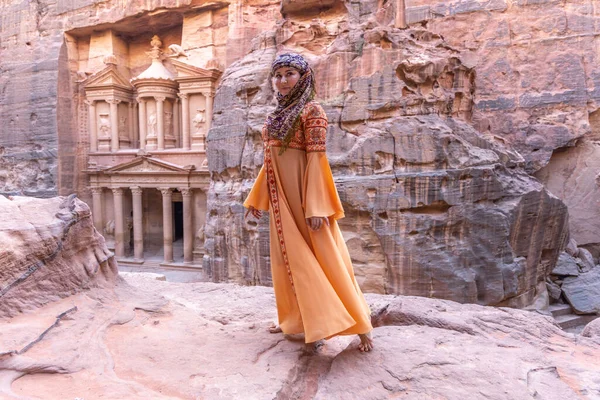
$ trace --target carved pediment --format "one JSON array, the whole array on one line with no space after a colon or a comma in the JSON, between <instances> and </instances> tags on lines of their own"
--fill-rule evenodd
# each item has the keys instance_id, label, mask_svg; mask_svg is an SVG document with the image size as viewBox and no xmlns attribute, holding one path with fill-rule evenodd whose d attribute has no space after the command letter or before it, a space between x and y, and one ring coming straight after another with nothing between
<instances>
[{"instance_id":1,"label":"carved pediment","mask_svg":"<svg viewBox=\"0 0 600 400\"><path fill-rule=\"evenodd\" d=\"M175 174L189 174L194 168L189 166L184 167L155 158L144 156L137 157L133 160L110 168L103 171L104 174L112 175L113 174L117 175L136 174L158 174L162 173Z\"/></svg>"},{"instance_id":2,"label":"carved pediment","mask_svg":"<svg viewBox=\"0 0 600 400\"><path fill-rule=\"evenodd\" d=\"M117 69L114 65L110 65L87 78L83 83L86 90L100 88L115 87L119 87L125 89L131 90L132 87L128 80L123 77L117 70Z\"/></svg>"},{"instance_id":3,"label":"carved pediment","mask_svg":"<svg viewBox=\"0 0 600 400\"><path fill-rule=\"evenodd\" d=\"M176 81L187 80L197 80L201 81L204 80L215 81L221 76L221 71L213 69L208 70L200 68L174 59L170 61L175 68L177 73Z\"/></svg>"}]
</instances>

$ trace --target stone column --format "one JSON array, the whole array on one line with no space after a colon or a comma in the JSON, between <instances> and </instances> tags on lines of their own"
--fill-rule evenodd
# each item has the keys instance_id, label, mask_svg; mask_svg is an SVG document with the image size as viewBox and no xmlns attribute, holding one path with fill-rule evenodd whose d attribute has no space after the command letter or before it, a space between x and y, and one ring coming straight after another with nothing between
<instances>
[{"instance_id":1,"label":"stone column","mask_svg":"<svg viewBox=\"0 0 600 400\"><path fill-rule=\"evenodd\" d=\"M144 246L143 239L143 219L142 196L142 188L135 186L130 188L132 193L133 205L133 225L134 257L135 261L143 261Z\"/></svg>"},{"instance_id":2,"label":"stone column","mask_svg":"<svg viewBox=\"0 0 600 400\"><path fill-rule=\"evenodd\" d=\"M85 102L88 106L89 129L90 143L90 152L98 152L97 126L95 100L86 100Z\"/></svg>"},{"instance_id":3,"label":"stone column","mask_svg":"<svg viewBox=\"0 0 600 400\"><path fill-rule=\"evenodd\" d=\"M181 93L178 95L181 99L182 105L182 146L184 150L190 150L190 128L189 105L189 99L188 94Z\"/></svg>"},{"instance_id":4,"label":"stone column","mask_svg":"<svg viewBox=\"0 0 600 400\"><path fill-rule=\"evenodd\" d=\"M139 149L145 149L146 142L147 124L147 111L146 106L147 102L138 96L137 100L139 104Z\"/></svg>"},{"instance_id":5,"label":"stone column","mask_svg":"<svg viewBox=\"0 0 600 400\"><path fill-rule=\"evenodd\" d=\"M172 188L159 188L162 194L163 210L163 234L164 256L164 262L169 263L173 262L173 226L172 222L173 218L172 213Z\"/></svg>"},{"instance_id":6,"label":"stone column","mask_svg":"<svg viewBox=\"0 0 600 400\"><path fill-rule=\"evenodd\" d=\"M406 21L406 17L405 0L396 0L395 28L406 28L407 26Z\"/></svg>"},{"instance_id":7,"label":"stone column","mask_svg":"<svg viewBox=\"0 0 600 400\"><path fill-rule=\"evenodd\" d=\"M164 105L165 97L155 97L156 103L157 125L157 146L158 150L164 150L165 146L164 118Z\"/></svg>"},{"instance_id":8,"label":"stone column","mask_svg":"<svg viewBox=\"0 0 600 400\"><path fill-rule=\"evenodd\" d=\"M119 150L119 131L118 108L118 104L122 101L114 99L109 99L105 101L110 104L111 135L111 151L115 152Z\"/></svg>"},{"instance_id":9,"label":"stone column","mask_svg":"<svg viewBox=\"0 0 600 400\"><path fill-rule=\"evenodd\" d=\"M133 130L134 144L134 148L139 148L140 144L139 137L139 114L137 109L138 105L138 103L137 102L133 102Z\"/></svg>"},{"instance_id":10,"label":"stone column","mask_svg":"<svg viewBox=\"0 0 600 400\"><path fill-rule=\"evenodd\" d=\"M114 204L115 232L115 255L118 259L124 257L124 226L123 203L123 192L122 188L112 188Z\"/></svg>"},{"instance_id":11,"label":"stone column","mask_svg":"<svg viewBox=\"0 0 600 400\"><path fill-rule=\"evenodd\" d=\"M206 151L206 139L208 134L211 127L213 114L213 103L214 93L210 92L211 93L204 93L205 99L206 108L205 113L206 120L205 127L205 132L202 138L202 143L201 147L204 152Z\"/></svg>"},{"instance_id":12,"label":"stone column","mask_svg":"<svg viewBox=\"0 0 600 400\"><path fill-rule=\"evenodd\" d=\"M92 187L91 190L93 198L92 200L93 214L93 222L96 229L103 235L103 230L104 224L103 224L102 201L102 196L103 192L101 187Z\"/></svg>"},{"instance_id":13,"label":"stone column","mask_svg":"<svg viewBox=\"0 0 600 400\"><path fill-rule=\"evenodd\" d=\"M130 140L130 146L131 148L135 148L136 142L136 140L134 132L134 112L133 103L129 101L128 106L128 136Z\"/></svg>"},{"instance_id":14,"label":"stone column","mask_svg":"<svg viewBox=\"0 0 600 400\"><path fill-rule=\"evenodd\" d=\"M176 139L176 148L181 148L181 136L179 118L180 114L179 113L179 99L174 99L173 104L173 133Z\"/></svg>"},{"instance_id":15,"label":"stone column","mask_svg":"<svg viewBox=\"0 0 600 400\"><path fill-rule=\"evenodd\" d=\"M184 264L191 264L193 260L193 237L194 239L193 224L192 199L193 192L191 188L180 188L179 190L181 191L183 199L183 211L184 233L183 231L184 237L183 245L184 251Z\"/></svg>"}]
</instances>

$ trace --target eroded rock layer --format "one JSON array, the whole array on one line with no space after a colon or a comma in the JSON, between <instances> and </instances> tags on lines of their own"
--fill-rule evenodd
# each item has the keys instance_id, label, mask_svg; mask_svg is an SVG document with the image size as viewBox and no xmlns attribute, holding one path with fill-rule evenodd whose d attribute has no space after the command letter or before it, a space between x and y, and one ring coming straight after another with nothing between
<instances>
[{"instance_id":1,"label":"eroded rock layer","mask_svg":"<svg viewBox=\"0 0 600 400\"><path fill-rule=\"evenodd\" d=\"M14 316L21 312L31 310L85 289L97 286L112 286L117 276L117 267L112 253L107 250L103 237L93 227L89 206L72 196L65 198L37 199L16 196L10 199L0 196L0 242L2 246L0 250L0 317Z\"/></svg>"},{"instance_id":2,"label":"eroded rock layer","mask_svg":"<svg viewBox=\"0 0 600 400\"><path fill-rule=\"evenodd\" d=\"M339 222L350 248L359 282L368 291L446 298L462 302L523 306L530 303L553 267L568 234L566 206L525 172L526 160L501 142L474 129L471 124L475 73L461 53L449 48L441 37L421 28L398 29L377 25L374 19L354 14L352 3L343 11L332 9L320 20L307 22L288 20L256 39L254 51L226 71L215 101L215 119L209 138L209 164L214 180L209 197L205 267L215 281L230 280L253 284L269 284L268 221L243 221L241 204L262 161L261 126L274 101L268 78L268 67L279 47L303 52L311 61L317 76L317 90L329 118L328 153L347 218Z\"/></svg>"}]
</instances>

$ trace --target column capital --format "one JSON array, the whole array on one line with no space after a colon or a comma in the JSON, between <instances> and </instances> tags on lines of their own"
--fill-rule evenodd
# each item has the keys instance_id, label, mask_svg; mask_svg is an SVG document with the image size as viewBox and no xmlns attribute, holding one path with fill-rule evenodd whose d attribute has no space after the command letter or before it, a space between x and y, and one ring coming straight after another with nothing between
<instances>
[{"instance_id":1,"label":"column capital","mask_svg":"<svg viewBox=\"0 0 600 400\"><path fill-rule=\"evenodd\" d=\"M145 103L147 100L145 98L141 97L137 97L136 100L139 103Z\"/></svg>"},{"instance_id":2,"label":"column capital","mask_svg":"<svg viewBox=\"0 0 600 400\"><path fill-rule=\"evenodd\" d=\"M117 105L121 103L121 100L115 99L106 99L105 101L110 104L114 104Z\"/></svg>"},{"instance_id":3,"label":"column capital","mask_svg":"<svg viewBox=\"0 0 600 400\"><path fill-rule=\"evenodd\" d=\"M208 97L213 98L215 95L215 93L211 91L206 92L205 90L205 92L201 92L201 94L205 97L210 98Z\"/></svg>"},{"instance_id":4,"label":"column capital","mask_svg":"<svg viewBox=\"0 0 600 400\"><path fill-rule=\"evenodd\" d=\"M191 196L193 192L194 191L190 188L179 188L177 189L181 192L182 196Z\"/></svg>"},{"instance_id":5,"label":"column capital","mask_svg":"<svg viewBox=\"0 0 600 400\"><path fill-rule=\"evenodd\" d=\"M154 97L155 101L160 102L164 102L166 99L166 97L164 96L156 96Z\"/></svg>"},{"instance_id":6,"label":"column capital","mask_svg":"<svg viewBox=\"0 0 600 400\"><path fill-rule=\"evenodd\" d=\"M171 188L157 188L162 194L163 196L167 196L172 194L173 189Z\"/></svg>"},{"instance_id":7,"label":"column capital","mask_svg":"<svg viewBox=\"0 0 600 400\"><path fill-rule=\"evenodd\" d=\"M137 186L131 186L130 189L133 195L141 195L143 190L141 187Z\"/></svg>"},{"instance_id":8,"label":"column capital","mask_svg":"<svg viewBox=\"0 0 600 400\"><path fill-rule=\"evenodd\" d=\"M186 93L178 93L178 97L182 99L183 100L187 100L189 95Z\"/></svg>"},{"instance_id":9,"label":"column capital","mask_svg":"<svg viewBox=\"0 0 600 400\"><path fill-rule=\"evenodd\" d=\"M102 194L103 190L103 188L101 187L90 187L90 190L94 196L95 195Z\"/></svg>"},{"instance_id":10,"label":"column capital","mask_svg":"<svg viewBox=\"0 0 600 400\"><path fill-rule=\"evenodd\" d=\"M123 195L123 189L121 188L111 188L111 190L113 193L113 195Z\"/></svg>"},{"instance_id":11,"label":"column capital","mask_svg":"<svg viewBox=\"0 0 600 400\"><path fill-rule=\"evenodd\" d=\"M90 100L86 99L85 101L84 99L84 103L89 106L94 107L97 105L95 103L98 101L96 100Z\"/></svg>"}]
</instances>

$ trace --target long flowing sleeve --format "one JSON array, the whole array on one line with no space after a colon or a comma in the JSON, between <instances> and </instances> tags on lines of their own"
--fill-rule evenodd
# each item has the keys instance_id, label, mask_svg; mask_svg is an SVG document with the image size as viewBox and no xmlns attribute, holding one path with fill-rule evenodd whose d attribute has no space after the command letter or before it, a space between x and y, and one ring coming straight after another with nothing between
<instances>
[{"instance_id":1,"label":"long flowing sleeve","mask_svg":"<svg viewBox=\"0 0 600 400\"><path fill-rule=\"evenodd\" d=\"M256 209L265 211L269 210L269 199L267 181L266 173L264 165L263 165L259 172L259 173L251 190L243 204L245 208L253 207Z\"/></svg>"},{"instance_id":2,"label":"long flowing sleeve","mask_svg":"<svg viewBox=\"0 0 600 400\"><path fill-rule=\"evenodd\" d=\"M303 203L306 218L313 217L331 217L339 219L344 217L344 212L333 178L330 166L326 156L326 149L327 117L322 107L317 103L309 103L303 116L304 131L306 146L307 165L303 185L304 190Z\"/></svg>"}]
</instances>

